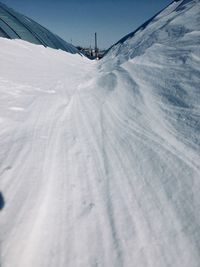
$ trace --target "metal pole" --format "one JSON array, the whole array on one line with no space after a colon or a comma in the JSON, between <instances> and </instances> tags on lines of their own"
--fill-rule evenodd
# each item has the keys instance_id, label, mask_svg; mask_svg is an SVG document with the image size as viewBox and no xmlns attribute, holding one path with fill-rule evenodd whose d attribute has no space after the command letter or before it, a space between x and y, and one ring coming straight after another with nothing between
<instances>
[{"instance_id":1,"label":"metal pole","mask_svg":"<svg viewBox=\"0 0 200 267\"><path fill-rule=\"evenodd\" d=\"M95 55L96 59L98 55L97 40L97 33L95 31Z\"/></svg>"}]
</instances>

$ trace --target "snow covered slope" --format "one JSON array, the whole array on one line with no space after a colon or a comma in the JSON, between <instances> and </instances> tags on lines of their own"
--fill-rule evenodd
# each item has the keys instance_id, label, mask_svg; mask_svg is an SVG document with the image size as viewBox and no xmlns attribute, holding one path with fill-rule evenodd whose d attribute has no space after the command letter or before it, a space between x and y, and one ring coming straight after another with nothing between
<instances>
[{"instance_id":1,"label":"snow covered slope","mask_svg":"<svg viewBox=\"0 0 200 267\"><path fill-rule=\"evenodd\" d=\"M120 40L107 51L108 58L112 57L113 59L117 57L118 63L126 61L128 59L144 54L147 49L157 44L182 49L180 48L184 48L184 38L182 41L182 37L189 33L194 31L194 35L199 29L199 0L181 0L174 2L161 12L145 23L135 31L131 33L124 37ZM194 41L200 41L196 37ZM190 42L193 41L191 37Z\"/></svg>"},{"instance_id":2,"label":"snow covered slope","mask_svg":"<svg viewBox=\"0 0 200 267\"><path fill-rule=\"evenodd\" d=\"M94 62L81 57L15 40L0 39L0 188L5 204L0 214L1 267L7 267L129 267L199 267L200 261L200 121L200 75L199 64L200 60L199 39L200 5L199 1L180 1L173 4L143 30L113 47L101 62Z\"/></svg>"}]
</instances>

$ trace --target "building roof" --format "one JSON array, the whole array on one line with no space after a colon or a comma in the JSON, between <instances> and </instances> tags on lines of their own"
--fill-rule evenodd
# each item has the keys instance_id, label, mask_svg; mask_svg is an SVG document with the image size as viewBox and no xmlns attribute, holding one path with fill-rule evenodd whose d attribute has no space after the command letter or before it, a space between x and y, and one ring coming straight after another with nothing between
<instances>
[{"instance_id":1,"label":"building roof","mask_svg":"<svg viewBox=\"0 0 200 267\"><path fill-rule=\"evenodd\" d=\"M54 34L47 29L36 22L29 18L24 15L20 14L12 9L1 3L0 4L0 37L3 37L11 39L20 39L36 44L42 45L46 47L50 47L56 49L60 49L72 53L78 53L78 50L72 45L68 43L62 39L58 36Z\"/></svg>"}]
</instances>

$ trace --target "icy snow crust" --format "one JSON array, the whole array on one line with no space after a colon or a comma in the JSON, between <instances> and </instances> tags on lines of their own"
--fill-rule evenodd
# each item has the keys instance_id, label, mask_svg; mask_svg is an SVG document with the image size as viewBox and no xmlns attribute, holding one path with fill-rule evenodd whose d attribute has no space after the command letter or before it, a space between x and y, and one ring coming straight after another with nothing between
<instances>
[{"instance_id":1,"label":"icy snow crust","mask_svg":"<svg viewBox=\"0 0 200 267\"><path fill-rule=\"evenodd\" d=\"M179 5L172 4L164 13L133 37L112 48L104 59L98 63L90 61L85 58L19 41L0 39L0 175L0 188L5 204L0 214L1 263L2 267L132 267L200 267L200 261L200 87L200 52L199 43L200 1L179 1Z\"/></svg>"}]
</instances>

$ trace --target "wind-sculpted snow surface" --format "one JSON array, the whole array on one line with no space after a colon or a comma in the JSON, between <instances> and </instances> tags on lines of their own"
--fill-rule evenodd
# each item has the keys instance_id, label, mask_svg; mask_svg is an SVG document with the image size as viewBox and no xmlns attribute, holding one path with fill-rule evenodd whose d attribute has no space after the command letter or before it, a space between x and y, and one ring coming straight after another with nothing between
<instances>
[{"instance_id":1,"label":"wind-sculpted snow surface","mask_svg":"<svg viewBox=\"0 0 200 267\"><path fill-rule=\"evenodd\" d=\"M129 267L200 267L200 129L200 79L199 20L199 1L179 1L180 6L174 9L171 5L157 19L151 43L148 34L151 24L144 29L147 35L140 32L141 37L139 50L139 37L135 36L117 47L113 47L101 62L95 62L79 56L37 46L20 41L0 39L0 139L0 191L3 205L0 214L1 267L8 267ZM156 28L158 22L163 25L162 30Z\"/></svg>"}]
</instances>

